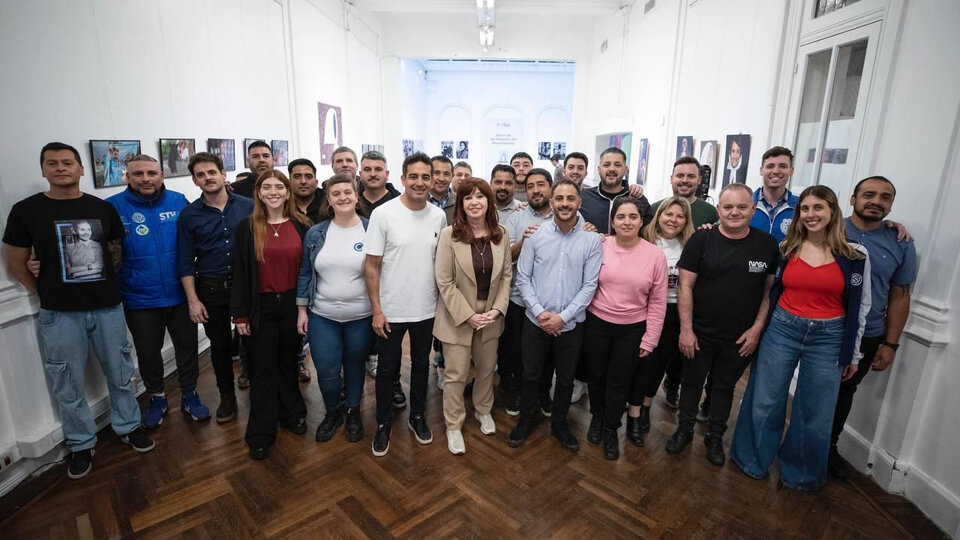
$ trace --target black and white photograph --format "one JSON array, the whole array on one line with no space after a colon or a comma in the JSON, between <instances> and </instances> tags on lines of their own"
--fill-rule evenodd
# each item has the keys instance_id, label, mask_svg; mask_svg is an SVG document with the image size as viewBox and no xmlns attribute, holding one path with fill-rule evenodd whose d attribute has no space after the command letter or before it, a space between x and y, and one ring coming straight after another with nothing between
<instances>
[{"instance_id":1,"label":"black and white photograph","mask_svg":"<svg viewBox=\"0 0 960 540\"><path fill-rule=\"evenodd\" d=\"M94 169L94 184L95 188L113 187L123 185L127 183L125 175L127 168L126 164L135 156L141 153L141 145L139 140L91 140L90 145L92 161Z\"/></svg>"},{"instance_id":2,"label":"black and white photograph","mask_svg":"<svg viewBox=\"0 0 960 540\"><path fill-rule=\"evenodd\" d=\"M448 158L453 159L454 155L454 151L453 149L454 145L454 141L441 141L441 148L440 155Z\"/></svg>"},{"instance_id":3,"label":"black and white photograph","mask_svg":"<svg viewBox=\"0 0 960 540\"><path fill-rule=\"evenodd\" d=\"M736 135L726 135L726 142L722 187L734 182L745 183L747 177L751 136L747 134L738 134Z\"/></svg>"},{"instance_id":4,"label":"black and white photograph","mask_svg":"<svg viewBox=\"0 0 960 540\"><path fill-rule=\"evenodd\" d=\"M376 151L382 153L383 151L383 144L376 145L372 144L361 144L361 155L366 153L370 151Z\"/></svg>"},{"instance_id":5,"label":"black and white photograph","mask_svg":"<svg viewBox=\"0 0 960 540\"><path fill-rule=\"evenodd\" d=\"M62 272L61 279L63 283L70 283L96 281L105 279L104 256L101 241L102 235L102 226L100 220L94 219L59 221L54 222L57 238Z\"/></svg>"},{"instance_id":6,"label":"black and white photograph","mask_svg":"<svg viewBox=\"0 0 960 540\"><path fill-rule=\"evenodd\" d=\"M469 145L468 141L459 141L456 152L456 159L469 159Z\"/></svg>"},{"instance_id":7,"label":"black and white photograph","mask_svg":"<svg viewBox=\"0 0 960 540\"><path fill-rule=\"evenodd\" d=\"M553 142L553 154L558 156L561 161L566 158L567 148L567 142Z\"/></svg>"},{"instance_id":8,"label":"black and white photograph","mask_svg":"<svg viewBox=\"0 0 960 540\"><path fill-rule=\"evenodd\" d=\"M694 151L694 140L693 136L677 136L677 144L676 159L687 156L692 156Z\"/></svg>"},{"instance_id":9,"label":"black and white photograph","mask_svg":"<svg viewBox=\"0 0 960 540\"><path fill-rule=\"evenodd\" d=\"M414 145L414 140L410 139L402 139L402 151L405 158L411 155L415 152L414 148L415 144Z\"/></svg>"},{"instance_id":10,"label":"black and white photograph","mask_svg":"<svg viewBox=\"0 0 960 540\"><path fill-rule=\"evenodd\" d=\"M553 154L552 147L552 143L548 141L538 142L538 159L543 160L549 160Z\"/></svg>"},{"instance_id":11,"label":"black and white photograph","mask_svg":"<svg viewBox=\"0 0 960 540\"><path fill-rule=\"evenodd\" d=\"M189 160L195 153L195 139L160 139L160 161L162 165L162 169L165 177L172 177L189 176L188 164Z\"/></svg>"}]
</instances>

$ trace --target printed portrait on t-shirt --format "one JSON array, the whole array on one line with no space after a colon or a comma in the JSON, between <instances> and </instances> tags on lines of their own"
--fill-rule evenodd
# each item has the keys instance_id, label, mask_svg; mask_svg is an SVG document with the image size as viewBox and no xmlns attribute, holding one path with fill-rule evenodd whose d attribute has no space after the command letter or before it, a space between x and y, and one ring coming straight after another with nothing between
<instances>
[{"instance_id":1,"label":"printed portrait on t-shirt","mask_svg":"<svg viewBox=\"0 0 960 540\"><path fill-rule=\"evenodd\" d=\"M103 235L101 221L94 219L82 220L54 221L57 238L62 271L61 280L66 283L98 281L105 279L104 270L104 258L103 249L100 241Z\"/></svg>"}]
</instances>

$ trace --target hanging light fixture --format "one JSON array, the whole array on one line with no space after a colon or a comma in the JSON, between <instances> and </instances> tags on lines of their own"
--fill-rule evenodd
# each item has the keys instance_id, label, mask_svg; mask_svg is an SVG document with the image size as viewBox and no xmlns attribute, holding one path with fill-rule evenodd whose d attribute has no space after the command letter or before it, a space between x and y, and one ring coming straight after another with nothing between
<instances>
[{"instance_id":1,"label":"hanging light fixture","mask_svg":"<svg viewBox=\"0 0 960 540\"><path fill-rule=\"evenodd\" d=\"M476 0L478 20L479 40L481 46L485 52L494 44L495 18L495 0Z\"/></svg>"}]
</instances>

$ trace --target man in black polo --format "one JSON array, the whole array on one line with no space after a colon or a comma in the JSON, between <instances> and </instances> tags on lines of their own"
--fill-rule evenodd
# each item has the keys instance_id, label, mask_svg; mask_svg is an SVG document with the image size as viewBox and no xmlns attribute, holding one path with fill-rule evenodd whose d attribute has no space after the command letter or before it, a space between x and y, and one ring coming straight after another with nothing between
<instances>
[{"instance_id":1,"label":"man in black polo","mask_svg":"<svg viewBox=\"0 0 960 540\"><path fill-rule=\"evenodd\" d=\"M274 166L274 162L271 148L269 144L262 140L258 140L250 144L247 150L247 164L250 170L249 175L242 179L232 183L231 187L234 192L245 197L252 199L254 187L258 178L264 172L268 170L272 170Z\"/></svg>"}]
</instances>

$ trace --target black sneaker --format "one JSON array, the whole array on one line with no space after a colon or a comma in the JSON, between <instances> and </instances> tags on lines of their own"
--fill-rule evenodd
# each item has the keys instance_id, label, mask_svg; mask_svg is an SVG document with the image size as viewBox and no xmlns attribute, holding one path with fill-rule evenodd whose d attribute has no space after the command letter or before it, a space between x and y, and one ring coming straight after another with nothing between
<instances>
[{"instance_id":1,"label":"black sneaker","mask_svg":"<svg viewBox=\"0 0 960 540\"><path fill-rule=\"evenodd\" d=\"M664 379L663 387L665 394L665 399L667 406L676 410L679 406L679 387L669 383Z\"/></svg>"},{"instance_id":2,"label":"black sneaker","mask_svg":"<svg viewBox=\"0 0 960 540\"><path fill-rule=\"evenodd\" d=\"M315 438L316 442L326 442L333 438L337 429L344 422L344 412L342 407L341 407L331 412L328 412L316 430Z\"/></svg>"},{"instance_id":3,"label":"black sneaker","mask_svg":"<svg viewBox=\"0 0 960 540\"><path fill-rule=\"evenodd\" d=\"M152 440L140 426L134 431L122 436L121 437L121 441L130 445L135 451L143 453L148 452L154 449L156 445L155 441Z\"/></svg>"},{"instance_id":4,"label":"black sneaker","mask_svg":"<svg viewBox=\"0 0 960 540\"><path fill-rule=\"evenodd\" d=\"M707 450L707 459L712 464L719 467L724 465L725 461L725 455L723 447L722 438L708 434L704 440Z\"/></svg>"},{"instance_id":5,"label":"black sneaker","mask_svg":"<svg viewBox=\"0 0 960 540\"><path fill-rule=\"evenodd\" d=\"M575 453L579 451L579 444L576 438L572 435L566 422L557 422L551 424L551 436L557 439L564 448Z\"/></svg>"},{"instance_id":6,"label":"black sneaker","mask_svg":"<svg viewBox=\"0 0 960 540\"><path fill-rule=\"evenodd\" d=\"M392 402L393 407L397 409L402 409L406 407L406 397L404 393L400 382L397 380L394 384L394 388Z\"/></svg>"},{"instance_id":7,"label":"black sneaker","mask_svg":"<svg viewBox=\"0 0 960 540\"><path fill-rule=\"evenodd\" d=\"M68 477L71 479L79 479L87 476L92 469L92 459L93 449L87 449L78 451L72 452L68 469Z\"/></svg>"},{"instance_id":8,"label":"black sneaker","mask_svg":"<svg viewBox=\"0 0 960 540\"><path fill-rule=\"evenodd\" d=\"M587 433L587 441L595 445L602 443L603 431L603 421L597 416L592 416L590 424Z\"/></svg>"},{"instance_id":9,"label":"black sneaker","mask_svg":"<svg viewBox=\"0 0 960 540\"><path fill-rule=\"evenodd\" d=\"M376 432L372 445L372 452L374 456L379 457L386 455L388 451L389 447L391 428L385 425L379 425Z\"/></svg>"},{"instance_id":10,"label":"black sneaker","mask_svg":"<svg viewBox=\"0 0 960 540\"><path fill-rule=\"evenodd\" d=\"M252 459L257 460L262 460L266 459L269 455L269 447L252 447L249 449L249 453Z\"/></svg>"},{"instance_id":11,"label":"black sneaker","mask_svg":"<svg viewBox=\"0 0 960 540\"><path fill-rule=\"evenodd\" d=\"M546 397L541 399L540 410L541 414L546 418L550 418L552 413L552 403L553 405L552 398Z\"/></svg>"},{"instance_id":12,"label":"black sneaker","mask_svg":"<svg viewBox=\"0 0 960 540\"><path fill-rule=\"evenodd\" d=\"M670 454L679 454L693 439L693 431L687 431L680 427L679 427L667 442L665 446L666 452Z\"/></svg>"},{"instance_id":13,"label":"black sneaker","mask_svg":"<svg viewBox=\"0 0 960 540\"><path fill-rule=\"evenodd\" d=\"M422 415L410 416L408 425L414 433L417 440L420 444L428 444L432 442L432 433L427 424L424 417Z\"/></svg>"},{"instance_id":14,"label":"black sneaker","mask_svg":"<svg viewBox=\"0 0 960 540\"><path fill-rule=\"evenodd\" d=\"M522 445L532 432L535 425L534 421L525 415L521 415L519 420L515 428L509 433L507 441L509 446L516 448Z\"/></svg>"},{"instance_id":15,"label":"black sneaker","mask_svg":"<svg viewBox=\"0 0 960 540\"><path fill-rule=\"evenodd\" d=\"M348 408L346 412L346 421L345 434L348 442L359 442L364 436L364 430L361 416L359 408L353 407L355 408Z\"/></svg>"},{"instance_id":16,"label":"black sneaker","mask_svg":"<svg viewBox=\"0 0 960 540\"><path fill-rule=\"evenodd\" d=\"M850 473L850 468L847 463L839 454L836 447L831 447L828 459L828 474L838 479L844 480L848 478Z\"/></svg>"},{"instance_id":17,"label":"black sneaker","mask_svg":"<svg viewBox=\"0 0 960 540\"><path fill-rule=\"evenodd\" d=\"M237 411L237 403L235 395L225 395L221 394L221 400L216 412L216 419L217 423L226 423L231 421L236 417Z\"/></svg>"},{"instance_id":18,"label":"black sneaker","mask_svg":"<svg viewBox=\"0 0 960 540\"><path fill-rule=\"evenodd\" d=\"M521 397L518 393L517 395L512 395L508 398L508 402L506 406L506 413L510 416L518 416L520 413L520 407Z\"/></svg>"},{"instance_id":19,"label":"black sneaker","mask_svg":"<svg viewBox=\"0 0 960 540\"><path fill-rule=\"evenodd\" d=\"M617 460L620 456L619 442L617 430L608 428L603 430L602 438L604 455L605 459L610 460Z\"/></svg>"},{"instance_id":20,"label":"black sneaker","mask_svg":"<svg viewBox=\"0 0 960 540\"><path fill-rule=\"evenodd\" d=\"M626 434L629 441L636 446L644 446L644 433L641 428L640 417L632 417L628 415L627 418Z\"/></svg>"}]
</instances>

